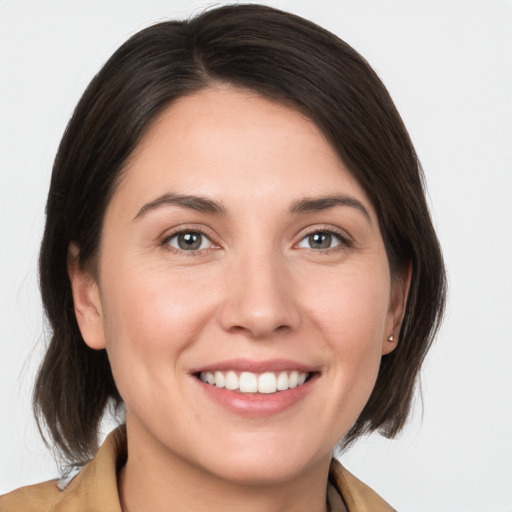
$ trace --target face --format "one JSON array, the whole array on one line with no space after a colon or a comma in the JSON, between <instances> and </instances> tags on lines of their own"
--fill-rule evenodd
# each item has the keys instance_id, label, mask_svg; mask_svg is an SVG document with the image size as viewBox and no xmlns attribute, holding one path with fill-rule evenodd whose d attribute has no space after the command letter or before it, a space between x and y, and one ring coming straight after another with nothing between
<instances>
[{"instance_id":1,"label":"face","mask_svg":"<svg viewBox=\"0 0 512 512\"><path fill-rule=\"evenodd\" d=\"M283 480L329 460L333 447L356 420L374 386L382 354L395 348L386 338L396 330L403 310L402 288L392 280L376 214L368 198L314 124L294 110L247 91L226 87L206 90L178 100L158 118L137 149L107 209L103 229L97 282L70 268L76 311L84 339L94 349L106 348L118 389L126 404L129 443L143 439L147 452L229 480L255 482Z\"/></svg>"}]
</instances>

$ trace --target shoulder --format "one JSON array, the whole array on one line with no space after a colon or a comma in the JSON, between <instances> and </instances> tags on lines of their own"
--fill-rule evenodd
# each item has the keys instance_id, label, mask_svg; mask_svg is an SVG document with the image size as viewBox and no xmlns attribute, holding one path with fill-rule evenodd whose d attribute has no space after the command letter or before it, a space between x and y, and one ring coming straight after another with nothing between
<instances>
[{"instance_id":1,"label":"shoulder","mask_svg":"<svg viewBox=\"0 0 512 512\"><path fill-rule=\"evenodd\" d=\"M396 510L383 499L376 492L353 475L335 459L332 459L329 474L329 478L332 484L336 487L343 498L349 512L396 512Z\"/></svg>"},{"instance_id":2,"label":"shoulder","mask_svg":"<svg viewBox=\"0 0 512 512\"><path fill-rule=\"evenodd\" d=\"M22 487L7 494L0 497L0 512L43 512L50 511L58 499L60 492L57 486L58 480L52 480L38 484Z\"/></svg>"},{"instance_id":3,"label":"shoulder","mask_svg":"<svg viewBox=\"0 0 512 512\"><path fill-rule=\"evenodd\" d=\"M120 427L111 433L100 448L94 459L81 468L78 474L64 480L53 480L39 484L23 487L0 497L0 512L82 512L86 511L121 512L117 486L117 468L121 466L126 459L126 436L124 427Z\"/></svg>"}]
</instances>

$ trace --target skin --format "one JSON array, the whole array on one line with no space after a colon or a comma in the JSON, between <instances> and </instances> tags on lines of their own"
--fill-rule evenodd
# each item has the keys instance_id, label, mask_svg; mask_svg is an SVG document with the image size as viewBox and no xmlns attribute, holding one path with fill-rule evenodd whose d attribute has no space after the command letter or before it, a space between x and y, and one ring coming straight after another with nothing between
<instances>
[{"instance_id":1,"label":"skin","mask_svg":"<svg viewBox=\"0 0 512 512\"><path fill-rule=\"evenodd\" d=\"M176 101L158 118L136 150L108 206L105 217L96 280L77 264L78 247L71 245L69 269L78 321L86 344L95 349L106 349L120 394L125 400L129 458L118 479L123 510L166 510L212 510L212 503L221 504L224 511L325 511L325 488L332 449L361 413L375 383L381 357L397 345L387 337L398 332L406 296L404 279L392 279L376 214L366 194L313 123L293 109L250 92L226 86L207 89ZM315 368L315 377L300 400L278 413L248 416L227 409L209 396L191 370L237 358L253 361L286 359ZM154 202L164 194L200 196L223 206L223 214L195 210L185 206ZM312 211L291 211L298 200L342 195L360 203L366 211L349 204ZM204 232L201 249L187 252L177 245L176 231L195 232ZM309 234L333 232L329 249L312 246Z\"/></svg>"}]
</instances>

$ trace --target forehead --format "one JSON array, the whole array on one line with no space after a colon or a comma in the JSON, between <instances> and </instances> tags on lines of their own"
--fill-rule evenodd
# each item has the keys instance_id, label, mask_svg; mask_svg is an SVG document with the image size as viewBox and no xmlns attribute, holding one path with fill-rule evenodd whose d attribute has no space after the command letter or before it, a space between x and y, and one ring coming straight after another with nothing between
<instances>
[{"instance_id":1,"label":"forehead","mask_svg":"<svg viewBox=\"0 0 512 512\"><path fill-rule=\"evenodd\" d=\"M220 197L223 202L242 203L249 198L263 204L278 196L284 204L296 200L298 196L328 195L336 192L355 195L371 207L363 190L315 124L300 112L283 104L266 98L255 92L224 86L206 89L179 99L168 107L154 122L134 153L113 199L120 196L134 207L142 202L152 200L156 194L173 193Z\"/></svg>"}]
</instances>

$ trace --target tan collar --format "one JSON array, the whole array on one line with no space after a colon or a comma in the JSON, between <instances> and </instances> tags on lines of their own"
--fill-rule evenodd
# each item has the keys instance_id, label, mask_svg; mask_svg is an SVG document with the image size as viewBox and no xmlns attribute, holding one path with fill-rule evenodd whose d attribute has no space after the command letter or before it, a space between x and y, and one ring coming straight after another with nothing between
<instances>
[{"instance_id":1,"label":"tan collar","mask_svg":"<svg viewBox=\"0 0 512 512\"><path fill-rule=\"evenodd\" d=\"M105 512L122 512L119 500L117 484L117 474L127 458L126 439L126 431L123 426L111 432L92 461L85 465L81 471L61 490L57 487L58 481L52 481L21 488L0 498L0 512L65 512L82 512L86 511ZM329 477L330 482L343 498L349 512L393 512L394 510L371 489L361 482L343 467L337 460L333 459L330 466ZM336 497L330 494L332 512L336 512Z\"/></svg>"},{"instance_id":2,"label":"tan collar","mask_svg":"<svg viewBox=\"0 0 512 512\"><path fill-rule=\"evenodd\" d=\"M382 499L378 494L365 484L359 480L345 468L341 464L338 460L332 458L329 473L329 479L336 489L338 489L349 512L396 512L395 509Z\"/></svg>"},{"instance_id":3,"label":"tan collar","mask_svg":"<svg viewBox=\"0 0 512 512\"><path fill-rule=\"evenodd\" d=\"M119 470L125 463L127 457L126 428L122 426L111 432L98 451L96 457L82 469L60 493L61 497L52 512L74 512L90 510L105 512L122 512L117 487L117 475Z\"/></svg>"}]
</instances>

